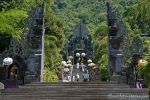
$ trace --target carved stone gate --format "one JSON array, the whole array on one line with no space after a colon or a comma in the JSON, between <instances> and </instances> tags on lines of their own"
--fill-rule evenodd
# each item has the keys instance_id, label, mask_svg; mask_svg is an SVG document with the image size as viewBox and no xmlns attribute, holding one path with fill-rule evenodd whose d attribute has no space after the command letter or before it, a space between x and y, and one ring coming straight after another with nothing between
<instances>
[{"instance_id":1,"label":"carved stone gate","mask_svg":"<svg viewBox=\"0 0 150 100\"><path fill-rule=\"evenodd\" d=\"M17 75L17 79L20 80L22 80L24 76L25 78L25 82L34 81L43 81L43 70L44 64L43 64L44 46L44 3L41 5L39 5L31 11L23 31L21 34L21 39L19 40L13 38L10 43L9 48L6 48L6 49L2 54L0 57L0 64L2 64L3 59L7 57L11 57L13 60L13 64L8 66L2 65L0 67L0 81L5 80L10 78L10 71L13 70L14 70Z\"/></svg>"},{"instance_id":2,"label":"carved stone gate","mask_svg":"<svg viewBox=\"0 0 150 100\"><path fill-rule=\"evenodd\" d=\"M66 53L66 58L69 56L73 56L75 59L75 55L78 51L78 53L82 53L82 52L86 53L86 63L88 59L94 59L93 51L92 42L92 37L89 35L87 30L83 23L81 23L77 25L75 29L73 34L71 35L70 35L68 43L66 43L66 46L65 46L67 50Z\"/></svg>"},{"instance_id":3,"label":"carved stone gate","mask_svg":"<svg viewBox=\"0 0 150 100\"><path fill-rule=\"evenodd\" d=\"M73 34L71 36L70 34L69 40L66 44L66 58L68 58L68 56L73 56L73 65L77 63L77 61L78 57L74 56L77 54L75 53L80 53L80 54L84 53L87 55L83 58L85 59L80 61L83 62L88 68L89 73L89 77L90 81L94 81L96 80L100 81L100 72L98 68L94 69L91 67L89 67L87 62L90 58L95 64L97 62L94 62L94 53L93 48L92 37L89 35L87 30L83 23L82 22L76 26ZM81 58L82 60L82 57Z\"/></svg>"},{"instance_id":4,"label":"carved stone gate","mask_svg":"<svg viewBox=\"0 0 150 100\"><path fill-rule=\"evenodd\" d=\"M136 67L138 63L138 60L142 58L140 57L144 55L143 54L144 51L141 39L137 36L133 39L132 43L131 45L130 40L128 36L128 33L125 26L123 21L122 20L121 14L117 11L117 9L112 6L108 3L107 4L107 11L108 17L107 15L108 27L108 56L108 61L109 79L111 81L116 81L125 83L131 86L135 85L134 84L134 78L135 80L134 72ZM131 63L129 64L126 62L131 58L132 58Z\"/></svg>"}]
</instances>

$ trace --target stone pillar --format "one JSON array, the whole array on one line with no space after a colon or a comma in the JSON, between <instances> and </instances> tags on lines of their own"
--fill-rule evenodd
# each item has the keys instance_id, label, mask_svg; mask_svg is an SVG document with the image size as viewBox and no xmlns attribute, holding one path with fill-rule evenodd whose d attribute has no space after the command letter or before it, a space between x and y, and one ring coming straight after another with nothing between
<instances>
[{"instance_id":1,"label":"stone pillar","mask_svg":"<svg viewBox=\"0 0 150 100\"><path fill-rule=\"evenodd\" d=\"M121 80L121 76L123 65L123 58L122 54L117 54L115 61L115 65L112 77L111 76L111 81L116 81L120 82Z\"/></svg>"}]
</instances>

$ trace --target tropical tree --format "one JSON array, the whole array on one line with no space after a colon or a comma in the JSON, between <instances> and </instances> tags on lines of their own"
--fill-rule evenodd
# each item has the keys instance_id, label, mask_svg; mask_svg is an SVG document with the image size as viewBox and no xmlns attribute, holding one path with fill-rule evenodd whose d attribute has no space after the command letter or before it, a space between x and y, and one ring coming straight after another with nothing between
<instances>
[{"instance_id":1,"label":"tropical tree","mask_svg":"<svg viewBox=\"0 0 150 100\"><path fill-rule=\"evenodd\" d=\"M150 9L149 11L150 7L150 1L148 0L140 0L139 7L139 13L141 20L145 22L150 19Z\"/></svg>"},{"instance_id":2,"label":"tropical tree","mask_svg":"<svg viewBox=\"0 0 150 100\"><path fill-rule=\"evenodd\" d=\"M45 69L47 72L47 74L55 74L57 76L57 80L61 73L61 70L56 64L62 61L63 59L62 60L62 55L59 54L60 50L63 48L65 37L63 31L64 33L63 29L63 25L62 21L57 18L55 17L57 16L54 16L53 12L49 7L49 5L46 5L45 12L45 30L46 28L45 33L45 60L44 65L45 63ZM52 81L51 79L47 78L47 81ZM52 75L48 75L46 76L50 76Z\"/></svg>"},{"instance_id":3,"label":"tropical tree","mask_svg":"<svg viewBox=\"0 0 150 100\"><path fill-rule=\"evenodd\" d=\"M0 3L0 41L4 41L5 42L0 42L0 52L1 52L8 46L10 41L12 37L18 38L18 39L20 38L20 34L25 24L26 20L26 19L28 16L28 14L34 7L43 2L43 0L23 0L25 1L19 0L1 0ZM56 17L50 7L53 3L53 0L44 0L45 4L45 45L45 61L44 61L46 73L48 77L47 76L47 81L54 81L58 80L58 78L57 76L61 73L61 69L57 67L56 68L56 63L62 61L62 58L59 52L63 46L65 37L64 39L63 29L63 25L62 21L57 18ZM21 10L18 10L19 9Z\"/></svg>"},{"instance_id":4,"label":"tropical tree","mask_svg":"<svg viewBox=\"0 0 150 100\"><path fill-rule=\"evenodd\" d=\"M27 12L20 10L13 9L13 10L6 11L0 12L0 41L4 41L2 42L0 42L0 52L4 51L5 48L8 47L9 44L12 37L18 38L18 39L20 38L20 34L22 30L24 25L25 25L25 21L28 15L27 16Z\"/></svg>"},{"instance_id":5,"label":"tropical tree","mask_svg":"<svg viewBox=\"0 0 150 100\"><path fill-rule=\"evenodd\" d=\"M108 79L108 55L107 50L108 52L107 48L108 50L107 45L107 37L108 29L106 23L102 23L98 28L93 36L95 45L94 46L94 51L95 59L100 69L101 73L101 80L103 81L107 81Z\"/></svg>"}]
</instances>

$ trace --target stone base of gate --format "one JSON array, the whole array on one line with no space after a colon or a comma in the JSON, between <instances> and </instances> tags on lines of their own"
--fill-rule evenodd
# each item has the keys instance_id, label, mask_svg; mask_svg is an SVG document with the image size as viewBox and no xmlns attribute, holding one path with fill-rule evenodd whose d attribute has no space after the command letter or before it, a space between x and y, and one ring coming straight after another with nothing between
<instances>
[{"instance_id":1,"label":"stone base of gate","mask_svg":"<svg viewBox=\"0 0 150 100\"><path fill-rule=\"evenodd\" d=\"M124 80L123 81L124 78L120 75L114 75L111 77L111 81L115 81L119 83L117 84L122 84Z\"/></svg>"},{"instance_id":2,"label":"stone base of gate","mask_svg":"<svg viewBox=\"0 0 150 100\"><path fill-rule=\"evenodd\" d=\"M117 81L119 84L120 78L121 80L121 75L113 75L110 80L113 81Z\"/></svg>"},{"instance_id":3,"label":"stone base of gate","mask_svg":"<svg viewBox=\"0 0 150 100\"><path fill-rule=\"evenodd\" d=\"M126 84L127 80L126 81L126 76L117 75L113 75L111 78L111 81L115 81L119 83L117 84Z\"/></svg>"},{"instance_id":4,"label":"stone base of gate","mask_svg":"<svg viewBox=\"0 0 150 100\"><path fill-rule=\"evenodd\" d=\"M28 75L24 77L24 84L25 84L33 82L39 82L40 80L40 78L39 78L34 75Z\"/></svg>"}]
</instances>

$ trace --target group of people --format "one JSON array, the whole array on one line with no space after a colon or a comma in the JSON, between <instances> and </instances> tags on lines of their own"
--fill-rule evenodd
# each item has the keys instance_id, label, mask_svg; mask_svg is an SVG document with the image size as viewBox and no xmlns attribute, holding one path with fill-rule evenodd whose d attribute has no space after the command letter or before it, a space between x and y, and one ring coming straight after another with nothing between
<instances>
[{"instance_id":1,"label":"group of people","mask_svg":"<svg viewBox=\"0 0 150 100\"><path fill-rule=\"evenodd\" d=\"M89 79L89 75L87 71L88 71L83 63L82 62L80 66L79 62L77 62L76 68L81 70L79 71L82 72L83 72L83 82L87 82ZM76 77L76 81L79 82L79 77L80 77L78 73L77 73Z\"/></svg>"},{"instance_id":2,"label":"group of people","mask_svg":"<svg viewBox=\"0 0 150 100\"><path fill-rule=\"evenodd\" d=\"M71 75L68 75L65 77L63 76L62 80L63 80L63 82L65 82L64 80L66 80L66 82L71 82L72 80L74 82L77 81L78 82L82 80L83 82L88 82L89 81L89 74L88 74L88 70L87 67L82 63L81 64L77 63L77 65L76 65L76 69L78 69L79 73L75 74L73 74L71 79ZM83 81L81 77L83 77ZM79 73L81 73L79 74Z\"/></svg>"},{"instance_id":3,"label":"group of people","mask_svg":"<svg viewBox=\"0 0 150 100\"><path fill-rule=\"evenodd\" d=\"M83 82L88 82L89 78L89 73L88 75L87 71L84 71L83 76ZM80 78L79 74L77 73L76 77L76 81L79 82L79 78Z\"/></svg>"},{"instance_id":4,"label":"group of people","mask_svg":"<svg viewBox=\"0 0 150 100\"><path fill-rule=\"evenodd\" d=\"M80 67L79 63L77 63L76 68L79 69L80 69L80 71L84 72L85 71L85 67L82 62Z\"/></svg>"}]
</instances>

